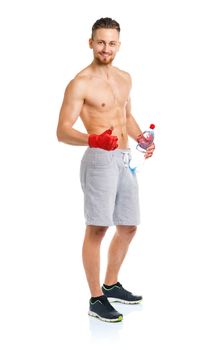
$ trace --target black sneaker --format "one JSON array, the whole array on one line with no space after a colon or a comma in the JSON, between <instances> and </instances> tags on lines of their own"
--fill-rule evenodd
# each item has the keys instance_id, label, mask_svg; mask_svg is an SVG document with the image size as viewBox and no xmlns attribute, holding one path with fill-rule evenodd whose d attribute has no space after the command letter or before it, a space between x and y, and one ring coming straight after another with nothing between
<instances>
[{"instance_id":1,"label":"black sneaker","mask_svg":"<svg viewBox=\"0 0 217 350\"><path fill-rule=\"evenodd\" d=\"M120 302L126 304L135 304L139 303L142 299L142 296L133 295L132 293L123 288L121 284L118 281L115 285L109 288L104 285L102 286L102 290L105 296L108 298L109 302Z\"/></svg>"},{"instance_id":2,"label":"black sneaker","mask_svg":"<svg viewBox=\"0 0 217 350\"><path fill-rule=\"evenodd\" d=\"M123 317L122 313L121 315L117 310L116 311L113 307L109 302L106 296L104 294L102 297L94 302L91 302L91 299L90 302L90 306L88 314L91 316L96 317L103 321L110 322L118 322L122 321Z\"/></svg>"}]
</instances>

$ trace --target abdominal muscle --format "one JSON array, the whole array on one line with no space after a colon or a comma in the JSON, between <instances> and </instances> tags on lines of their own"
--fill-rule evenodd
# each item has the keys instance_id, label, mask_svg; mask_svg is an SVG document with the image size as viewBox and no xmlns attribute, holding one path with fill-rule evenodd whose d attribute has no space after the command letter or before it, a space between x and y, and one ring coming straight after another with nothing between
<instances>
[{"instance_id":1,"label":"abdominal muscle","mask_svg":"<svg viewBox=\"0 0 217 350\"><path fill-rule=\"evenodd\" d=\"M98 116L96 112L94 116L87 116L81 115L81 118L86 129L88 134L95 134L99 135L105 131L105 130L110 129L112 130L112 136L117 136L118 138L118 148L121 149L127 149L128 147L128 137L126 127L126 117L121 115L115 116L115 117L109 114L109 115L102 113Z\"/></svg>"}]
</instances>

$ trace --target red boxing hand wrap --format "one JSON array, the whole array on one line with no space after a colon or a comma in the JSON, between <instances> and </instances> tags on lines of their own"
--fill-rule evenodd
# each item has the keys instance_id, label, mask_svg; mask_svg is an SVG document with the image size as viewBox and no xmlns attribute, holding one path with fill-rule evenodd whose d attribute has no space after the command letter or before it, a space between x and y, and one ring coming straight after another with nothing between
<instances>
[{"instance_id":1,"label":"red boxing hand wrap","mask_svg":"<svg viewBox=\"0 0 217 350\"><path fill-rule=\"evenodd\" d=\"M103 134L97 135L93 134L89 135L88 139L88 143L90 147L99 148L110 151L115 149L119 146L118 145L117 143L118 139L116 136L112 136L112 131L113 130L109 129L102 133Z\"/></svg>"}]
</instances>

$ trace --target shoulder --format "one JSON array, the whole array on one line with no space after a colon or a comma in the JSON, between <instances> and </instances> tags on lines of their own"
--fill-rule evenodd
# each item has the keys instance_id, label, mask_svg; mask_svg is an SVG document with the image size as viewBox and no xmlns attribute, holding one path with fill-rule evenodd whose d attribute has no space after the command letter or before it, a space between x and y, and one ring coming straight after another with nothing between
<instances>
[{"instance_id":1,"label":"shoulder","mask_svg":"<svg viewBox=\"0 0 217 350\"><path fill-rule=\"evenodd\" d=\"M83 71L81 71L70 81L66 87L66 88L65 92L68 94L85 94L90 78L88 74Z\"/></svg>"},{"instance_id":2,"label":"shoulder","mask_svg":"<svg viewBox=\"0 0 217 350\"><path fill-rule=\"evenodd\" d=\"M84 72L81 72L77 74L68 84L66 88L69 89L80 88L84 88L87 83L89 80L89 79L88 75L83 73Z\"/></svg>"},{"instance_id":3,"label":"shoulder","mask_svg":"<svg viewBox=\"0 0 217 350\"><path fill-rule=\"evenodd\" d=\"M131 75L127 72L118 68L115 67L117 74L119 74L122 78L126 80L126 84L127 82L131 87L132 83L132 80Z\"/></svg>"}]
</instances>

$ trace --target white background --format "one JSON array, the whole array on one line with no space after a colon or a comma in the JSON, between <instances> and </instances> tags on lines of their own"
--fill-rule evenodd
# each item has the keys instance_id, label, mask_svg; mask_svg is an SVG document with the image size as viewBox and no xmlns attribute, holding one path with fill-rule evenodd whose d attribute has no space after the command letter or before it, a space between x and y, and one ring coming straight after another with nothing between
<instances>
[{"instance_id":1,"label":"white background","mask_svg":"<svg viewBox=\"0 0 217 350\"><path fill-rule=\"evenodd\" d=\"M217 69L216 34L217 30L215 1L186 0L110 1L13 1L1 1L0 13L1 59L0 70L0 92L1 212L0 292L1 350L16 349L64 350L87 347L91 349L130 347L136 345L145 349L206 349L213 350L217 348L216 329L217 324L216 251L216 136L215 121L216 117ZM156 151L154 157L146 162L139 175L142 221L121 271L120 280L126 288L143 295L144 301L141 306L116 306L125 316L122 323L113 326L87 317L89 293L81 262L81 249L84 232L83 199L79 181L79 163L85 147L74 147L56 142L56 129L64 89L73 76L93 60L88 44L92 24L99 18L109 16L120 22L122 46L114 64L131 73L133 80L133 114L144 130L151 121L156 124ZM106 251L114 229L110 228L102 246L102 283L106 262ZM75 126L80 130L85 130L79 121Z\"/></svg>"}]
</instances>

